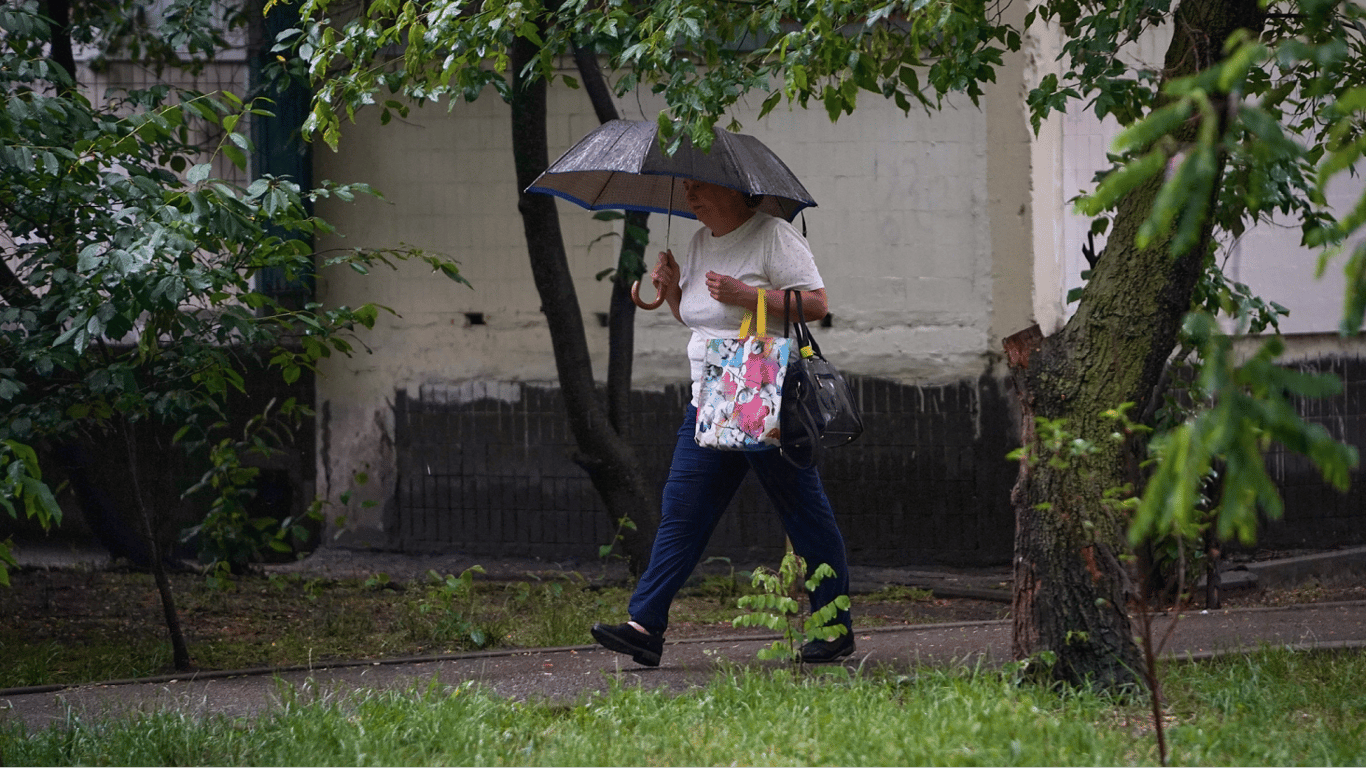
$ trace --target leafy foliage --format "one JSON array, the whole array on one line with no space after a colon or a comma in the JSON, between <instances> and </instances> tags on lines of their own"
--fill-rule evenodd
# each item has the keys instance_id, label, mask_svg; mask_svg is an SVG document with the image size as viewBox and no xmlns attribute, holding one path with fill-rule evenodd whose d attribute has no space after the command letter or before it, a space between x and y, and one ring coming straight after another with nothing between
<instances>
[{"instance_id":1,"label":"leafy foliage","mask_svg":"<svg viewBox=\"0 0 1366 768\"><path fill-rule=\"evenodd\" d=\"M1253 223L1277 216L1298 219L1308 247L1340 246L1366 223L1366 196L1339 221L1325 207L1325 189L1335 176L1353 168L1366 148L1363 136L1363 111L1366 107L1366 11L1358 3L1307 1L1275 4L1267 10L1272 19L1262 38L1237 34L1225 44L1225 58L1195 75L1172 80L1137 103L1156 106L1148 114L1108 107L1124 87L1104 77L1092 83L1098 115L1115 114L1127 128L1114 141L1116 169L1103 177L1095 192L1079 201L1078 211L1093 216L1109 209L1140 184L1161 173L1166 176L1159 196L1138 234L1140 248L1173 231L1172 253L1179 256L1193 248L1208 216L1222 232L1237 236ZM1352 334L1361 328L1361 303L1351 299L1360 289L1350 289L1343 330ZM1197 124L1194 140L1186 144L1172 138L1183 124ZM1230 166L1221 178L1216 158L1222 156ZM1042 103L1035 108L1036 118L1048 114ZM1349 272L1350 282L1359 286L1362 276ZM1078 55L1069 44L1075 67Z\"/></svg>"},{"instance_id":2,"label":"leafy foliage","mask_svg":"<svg viewBox=\"0 0 1366 768\"><path fill-rule=\"evenodd\" d=\"M213 177L212 159L220 155L243 169L253 145L241 131L250 119L270 116L264 102L245 102L232 93L199 94L163 86L113 93L97 103L81 93L71 74L43 53L54 32L33 1L0 6L0 94L0 212L5 240L0 245L0 437L14 445L100 432L112 426L148 420L183 426L201 440L222 420L225 397L244 390L240 358L263 351L288 382L333 353L351 354L353 333L376 323L380 305L287 308L255 287L254 277L266 268L278 268L289 278L312 274L316 264L311 239L333 228L307 211L309 200L374 193L367 186L324 184L306 191L287 178L263 177L244 187ZM348 265L361 271L396 259L421 258L447 277L463 282L455 265L443 258L408 250L352 251L329 255L319 266ZM209 126L219 138L215 146L198 146L195 129ZM71 35L77 41L94 32L82 30ZM10 475L24 485L24 470Z\"/></svg>"},{"instance_id":3,"label":"leafy foliage","mask_svg":"<svg viewBox=\"0 0 1366 768\"><path fill-rule=\"evenodd\" d=\"M318 131L335 148L342 118L354 119L357 108L376 104L383 122L393 113L406 114L406 102L381 98L380 93L402 94L417 103L445 98L473 100L490 87L507 97L510 45L519 37L534 42L541 51L534 65L541 77L557 79L557 57L582 46L602 54L620 75L614 84L619 96L645 86L664 97L670 107L659 116L661 135L675 146L687 134L698 147L709 147L718 118L751 91L767 92L761 112L765 115L785 100L804 108L818 103L833 119L852 112L862 91L890 98L907 111L914 104L936 109L945 94L961 90L976 103L1006 51L1020 48L1020 32L1003 24L977 0L930 0L731 3L702 0L596 3L585 0L545 3L495 0L474 5L460 1L370 3L352 17L332 18L345 7L334 0L306 0L300 5L304 26L281 34L281 45L297 49L308 65L318 95L306 131Z\"/></svg>"},{"instance_id":4,"label":"leafy foliage","mask_svg":"<svg viewBox=\"0 0 1366 768\"><path fill-rule=\"evenodd\" d=\"M202 491L214 493L204 520L182 532L182 541L196 542L201 561L215 567L214 581L222 583L222 571L240 575L252 564L260 561L267 552L290 553L294 544L306 543L311 534L307 523L321 523L321 502L315 502L298 518L251 517L249 503L258 490L252 487L261 470L243 460L267 460L279 452L279 447L290 443L304 416L312 412L290 399L275 410L273 402L249 420L240 439L225 437L209 448L210 467L196 485L184 492L187 497Z\"/></svg>"},{"instance_id":5,"label":"leafy foliage","mask_svg":"<svg viewBox=\"0 0 1366 768\"><path fill-rule=\"evenodd\" d=\"M484 567L476 565L466 569L458 576L450 574L442 575L433 570L428 573L430 581L425 598L417 606L418 614L426 620L424 636L436 642L455 643L479 649L498 640L497 632L490 634L485 626L473 618L475 605L474 574L484 572Z\"/></svg>"},{"instance_id":6,"label":"leafy foliage","mask_svg":"<svg viewBox=\"0 0 1366 768\"><path fill-rule=\"evenodd\" d=\"M224 51L233 47L235 35L248 26L254 3L224 3L217 0L168 0L154 4L141 3L134 0L101 0L101 2L71 2L73 43L89 47L95 53L90 67L102 70L114 57L123 57L140 63L158 72L171 68L197 73Z\"/></svg>"},{"instance_id":7,"label":"leafy foliage","mask_svg":"<svg viewBox=\"0 0 1366 768\"><path fill-rule=\"evenodd\" d=\"M1166 243L1173 257L1188 253L1212 232L1219 241L1230 242L1256 224L1299 225L1304 246L1320 250L1318 272L1344 253L1347 282L1341 332L1358 333L1366 310L1366 242L1360 237L1366 218L1366 193L1342 213L1327 207L1327 185L1362 161L1366 108L1366 11L1359 3L1312 0L1267 3L1262 34L1237 33L1224 44L1224 57L1191 76L1163 80L1162 73L1126 67L1115 53L1126 42L1173 20L1176 5L1165 1L1067 2L1040 5L1037 16L1060 24L1068 39L1064 45L1065 75L1046 79L1029 97L1035 126L1053 110L1085 98L1099 117L1114 116L1124 128L1113 144L1113 168L1099 175L1096 190L1078 200L1077 211L1096 218L1101 232L1122 202L1142 185L1159 178L1162 185L1151 208L1142 212L1135 245L1144 248ZM1297 417L1291 397L1319 397L1333 392L1329 377L1310 377L1274 365L1284 343L1274 338L1246 362L1237 361L1212 316L1223 312L1241 333L1274 330L1286 308L1252 295L1246 286L1225 278L1211 252L1182 331L1177 361L1191 359L1199 373L1185 408L1171 409L1152 445L1157 472L1146 488L1129 536L1133 542L1193 538L1211 513L1217 535L1251 542L1261 514L1277 518L1283 505L1264 468L1262 455L1273 440L1311 457L1332 484L1344 489L1356 452L1331 440L1324 430ZM1213 511L1201 502L1211 477L1220 491Z\"/></svg>"},{"instance_id":8,"label":"leafy foliage","mask_svg":"<svg viewBox=\"0 0 1366 768\"><path fill-rule=\"evenodd\" d=\"M27 517L37 520L44 528L58 524L61 519L61 510L50 489L42 480L42 473L35 451L29 446L14 440L0 440L0 504L11 518L18 519L19 514L14 502L20 502ZM8 569L16 564L10 549L11 541L0 542L0 586L9 586Z\"/></svg>"},{"instance_id":9,"label":"leafy foliage","mask_svg":"<svg viewBox=\"0 0 1366 768\"><path fill-rule=\"evenodd\" d=\"M1256 354L1240 365L1234 357L1231 339L1219 333L1212 316L1194 312L1187 320L1188 331L1200 341L1205 362L1199 375L1198 390L1207 393L1212 405L1188 422L1154 439L1149 446L1158 459L1158 468L1145 490L1129 534L1134 543L1171 532L1191 539L1199 535L1200 481L1210 474L1217 459L1222 465L1223 492L1215 509L1216 532L1222 540L1237 537L1245 544L1253 541L1260 512L1278 520L1284 506L1264 466L1263 453L1273 439L1311 458L1334 487L1344 491L1359 457L1355 449L1335 441L1322 426L1305 422L1296 411L1292 397L1320 397L1340 391L1341 383L1336 377L1295 372L1272 363L1284 348L1279 337L1267 340Z\"/></svg>"}]
</instances>

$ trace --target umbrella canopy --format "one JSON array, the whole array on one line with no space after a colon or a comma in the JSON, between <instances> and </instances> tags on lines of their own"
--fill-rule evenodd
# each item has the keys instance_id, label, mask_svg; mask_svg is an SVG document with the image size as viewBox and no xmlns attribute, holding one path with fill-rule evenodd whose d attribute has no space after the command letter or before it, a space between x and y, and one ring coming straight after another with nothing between
<instances>
[{"instance_id":1,"label":"umbrella canopy","mask_svg":"<svg viewBox=\"0 0 1366 768\"><path fill-rule=\"evenodd\" d=\"M696 179L764 197L758 209L790 221L800 210L817 205L789 168L770 150L753 136L718 130L710 153L695 149L686 136L673 156L665 156L659 145L655 122L612 120L593 130L548 168L526 191L559 196L591 210L622 209L672 214L695 219L678 179Z\"/></svg>"}]
</instances>

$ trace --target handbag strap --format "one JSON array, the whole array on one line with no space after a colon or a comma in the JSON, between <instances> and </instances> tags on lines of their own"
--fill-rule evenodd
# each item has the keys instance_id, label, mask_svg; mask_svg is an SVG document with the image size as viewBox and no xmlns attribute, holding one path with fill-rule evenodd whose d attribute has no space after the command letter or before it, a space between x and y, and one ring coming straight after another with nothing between
<instances>
[{"instance_id":1,"label":"handbag strap","mask_svg":"<svg viewBox=\"0 0 1366 768\"><path fill-rule=\"evenodd\" d=\"M783 318L784 326L784 337L791 337L791 302L793 291L790 289L784 289L784 296Z\"/></svg>"},{"instance_id":2,"label":"handbag strap","mask_svg":"<svg viewBox=\"0 0 1366 768\"><path fill-rule=\"evenodd\" d=\"M766 337L766 302L765 289L757 287L757 304L755 312L746 311L739 330L739 338L748 338L750 322L755 319L757 312L757 319L754 336L759 337Z\"/></svg>"},{"instance_id":3,"label":"handbag strap","mask_svg":"<svg viewBox=\"0 0 1366 768\"><path fill-rule=\"evenodd\" d=\"M800 290L786 289L784 295L784 335L789 336L789 323L795 326L795 339L802 358L809 358L813 356L821 356L820 349L814 338L804 317L803 301ZM795 294L797 309L797 320L791 321L790 301Z\"/></svg>"}]
</instances>

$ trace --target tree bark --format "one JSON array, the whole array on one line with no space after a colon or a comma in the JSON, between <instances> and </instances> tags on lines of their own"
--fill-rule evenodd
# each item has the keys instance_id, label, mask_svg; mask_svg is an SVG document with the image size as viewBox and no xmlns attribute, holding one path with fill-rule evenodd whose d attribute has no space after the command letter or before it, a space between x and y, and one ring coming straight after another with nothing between
<instances>
[{"instance_id":1,"label":"tree bark","mask_svg":"<svg viewBox=\"0 0 1366 768\"><path fill-rule=\"evenodd\" d=\"M1013 653L1022 660L1046 650L1056 655L1055 679L1112 690L1138 684L1142 662L1127 612L1133 582L1126 561L1126 517L1103 502L1105 491L1139 483L1136 447L1109 439L1116 426L1101 414L1126 402L1135 404L1134 413L1143 413L1175 345L1176 336L1209 252L1212 224L1207 219L1203 241L1183 256L1173 257L1166 237L1139 250L1134 239L1164 179L1157 177L1134 191L1120 203L1106 248L1097 261L1076 313L1058 334L1011 349L1011 368L1021 406L1023 442L1034 459L1022 459L1012 498L1017 520L1014 558ZM1222 58L1222 43L1239 27L1259 32L1263 19L1254 0L1184 0L1174 13L1174 37L1166 56L1164 81L1202 71ZM1062 429L1095 445L1096 454L1058 466L1051 464L1035 427L1035 417L1062 421ZM1177 139L1188 141L1199 127L1192 122Z\"/></svg>"},{"instance_id":2,"label":"tree bark","mask_svg":"<svg viewBox=\"0 0 1366 768\"><path fill-rule=\"evenodd\" d=\"M584 468L605 504L613 524L620 531L621 543L633 573L642 574L648 560L658 513L634 451L613 426L596 391L582 317L566 255L553 197L519 192L519 211L522 217L534 279L550 331L561 391L578 448L575 461ZM549 164L546 130L546 81L534 75L529 79L521 73L538 53L535 44L519 36L513 45L511 63L513 75L511 101L514 157L519 190L525 190ZM618 526L622 519L632 520L634 527Z\"/></svg>"}]
</instances>

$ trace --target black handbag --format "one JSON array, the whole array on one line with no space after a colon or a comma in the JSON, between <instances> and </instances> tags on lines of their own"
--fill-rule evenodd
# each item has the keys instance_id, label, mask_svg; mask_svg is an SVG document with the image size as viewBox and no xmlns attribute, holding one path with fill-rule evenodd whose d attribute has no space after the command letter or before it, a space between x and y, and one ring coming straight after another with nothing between
<instances>
[{"instance_id":1,"label":"black handbag","mask_svg":"<svg viewBox=\"0 0 1366 768\"><path fill-rule=\"evenodd\" d=\"M789 335L790 310L792 297L795 292L798 318L795 324L795 346L800 353L788 362L780 410L780 453L793 465L805 469L815 464L822 449L846 445L861 435L864 429L856 398L850 387L834 366L824 358L804 318L800 292L787 290L784 299L784 335Z\"/></svg>"}]
</instances>

